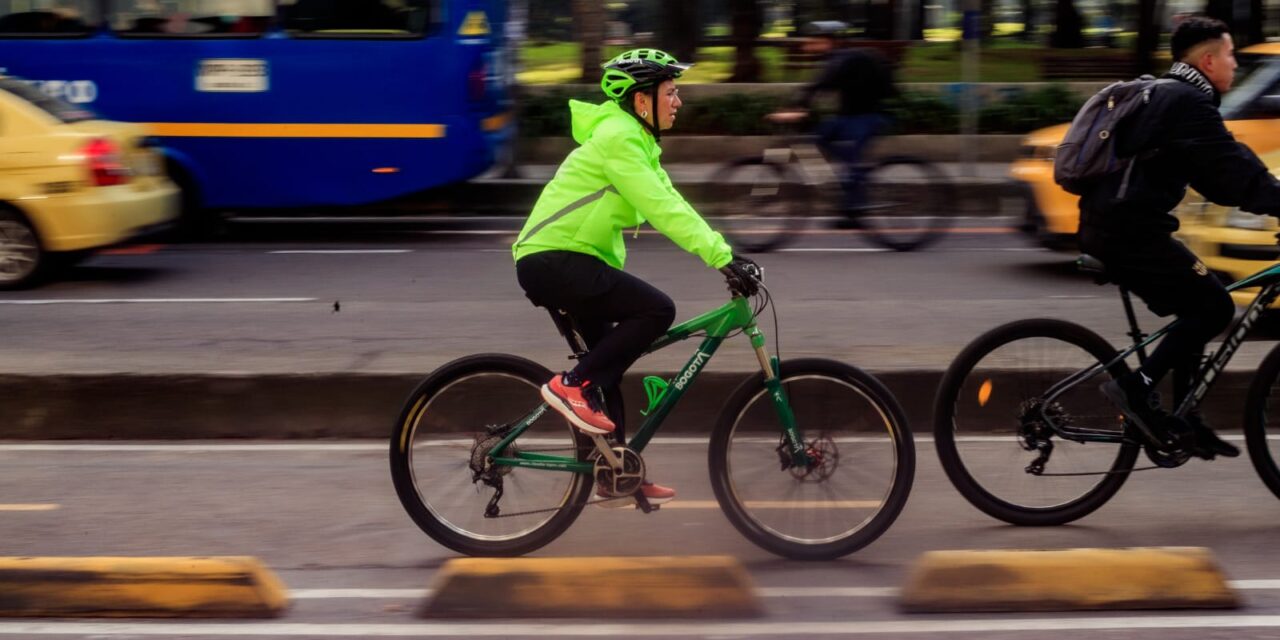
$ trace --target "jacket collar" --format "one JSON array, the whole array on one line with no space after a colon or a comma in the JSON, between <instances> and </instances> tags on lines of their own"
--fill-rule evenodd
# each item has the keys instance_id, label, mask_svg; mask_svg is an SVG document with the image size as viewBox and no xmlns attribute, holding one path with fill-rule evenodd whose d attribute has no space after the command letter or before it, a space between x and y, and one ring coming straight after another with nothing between
<instances>
[{"instance_id":1,"label":"jacket collar","mask_svg":"<svg viewBox=\"0 0 1280 640\"><path fill-rule=\"evenodd\" d=\"M1176 62L1172 66L1166 76L1178 79L1188 83L1195 87L1210 97L1216 105L1220 100L1220 95L1210 82L1198 69L1184 62Z\"/></svg>"}]
</instances>

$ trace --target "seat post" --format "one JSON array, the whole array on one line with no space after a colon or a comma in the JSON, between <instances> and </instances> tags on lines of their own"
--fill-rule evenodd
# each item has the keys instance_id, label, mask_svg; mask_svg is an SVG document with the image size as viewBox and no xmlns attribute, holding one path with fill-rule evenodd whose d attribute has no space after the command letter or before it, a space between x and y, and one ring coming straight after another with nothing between
<instances>
[{"instance_id":1,"label":"seat post","mask_svg":"<svg viewBox=\"0 0 1280 640\"><path fill-rule=\"evenodd\" d=\"M1126 287L1120 286L1119 288L1130 330L1127 335L1131 337L1135 346L1139 345L1147 338L1147 334L1142 332L1138 324L1132 302L1130 293ZM1139 346L1137 352L1140 364L1145 363L1147 355L1144 347Z\"/></svg>"}]
</instances>

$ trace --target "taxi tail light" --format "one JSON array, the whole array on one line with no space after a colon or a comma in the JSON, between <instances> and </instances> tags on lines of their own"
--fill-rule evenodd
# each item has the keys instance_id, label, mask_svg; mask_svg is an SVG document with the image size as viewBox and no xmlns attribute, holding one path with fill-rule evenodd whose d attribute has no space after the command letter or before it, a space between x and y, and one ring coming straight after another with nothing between
<instances>
[{"instance_id":1,"label":"taxi tail light","mask_svg":"<svg viewBox=\"0 0 1280 640\"><path fill-rule=\"evenodd\" d=\"M486 94L486 82L487 70L486 66L483 62L479 62L468 74L467 80L468 94L468 98L474 102L478 102L484 99Z\"/></svg>"},{"instance_id":2,"label":"taxi tail light","mask_svg":"<svg viewBox=\"0 0 1280 640\"><path fill-rule=\"evenodd\" d=\"M109 186L127 183L130 177L130 172L123 160L119 146L111 140L103 138L98 138L90 141L82 150L90 171L93 186Z\"/></svg>"}]
</instances>

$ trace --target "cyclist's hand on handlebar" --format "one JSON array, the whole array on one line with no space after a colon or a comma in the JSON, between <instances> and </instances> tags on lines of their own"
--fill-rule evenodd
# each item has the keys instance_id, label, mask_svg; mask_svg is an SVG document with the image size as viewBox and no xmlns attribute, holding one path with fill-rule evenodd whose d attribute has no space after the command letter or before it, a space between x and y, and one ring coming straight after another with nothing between
<instances>
[{"instance_id":1,"label":"cyclist's hand on handlebar","mask_svg":"<svg viewBox=\"0 0 1280 640\"><path fill-rule=\"evenodd\" d=\"M725 276L730 292L745 297L752 297L758 292L759 284L763 278L763 269L756 263L748 258L735 255L729 264L719 269Z\"/></svg>"},{"instance_id":2,"label":"cyclist's hand on handlebar","mask_svg":"<svg viewBox=\"0 0 1280 640\"><path fill-rule=\"evenodd\" d=\"M766 118L769 122L780 124L789 124L799 122L803 120L809 116L808 110L794 109L792 110L783 110L768 114Z\"/></svg>"}]
</instances>

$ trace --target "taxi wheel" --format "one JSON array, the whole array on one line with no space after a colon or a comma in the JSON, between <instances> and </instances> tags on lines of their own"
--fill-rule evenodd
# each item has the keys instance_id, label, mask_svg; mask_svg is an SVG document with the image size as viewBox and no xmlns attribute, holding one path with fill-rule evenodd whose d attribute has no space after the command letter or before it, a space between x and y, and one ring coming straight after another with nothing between
<instances>
[{"instance_id":1,"label":"taxi wheel","mask_svg":"<svg viewBox=\"0 0 1280 640\"><path fill-rule=\"evenodd\" d=\"M0 209L0 290L21 288L33 283L41 271L46 255L33 228L23 216L11 210Z\"/></svg>"}]
</instances>

